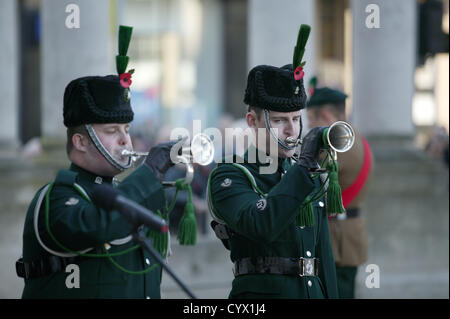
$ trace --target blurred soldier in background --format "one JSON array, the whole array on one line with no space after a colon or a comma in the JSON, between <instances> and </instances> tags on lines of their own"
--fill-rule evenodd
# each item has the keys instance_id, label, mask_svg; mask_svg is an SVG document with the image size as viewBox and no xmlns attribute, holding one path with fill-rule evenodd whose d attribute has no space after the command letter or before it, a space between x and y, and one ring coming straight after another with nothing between
<instances>
[{"instance_id":1,"label":"blurred soldier in background","mask_svg":"<svg viewBox=\"0 0 450 319\"><path fill-rule=\"evenodd\" d=\"M340 298L354 298L355 282L357 267L367 261L367 237L365 224L361 211L367 192L374 161L369 145L358 131L354 129L356 137L353 147L345 153L338 153L338 160L339 164L338 175L339 183L342 189L342 198L346 213L329 217L330 233L337 274L339 294ZM346 121L345 104L346 95L342 92L325 87L316 89L314 85L309 88L311 96L307 105L308 123L311 128L330 125L337 121ZM312 83L316 82L313 77Z\"/></svg>"}]
</instances>

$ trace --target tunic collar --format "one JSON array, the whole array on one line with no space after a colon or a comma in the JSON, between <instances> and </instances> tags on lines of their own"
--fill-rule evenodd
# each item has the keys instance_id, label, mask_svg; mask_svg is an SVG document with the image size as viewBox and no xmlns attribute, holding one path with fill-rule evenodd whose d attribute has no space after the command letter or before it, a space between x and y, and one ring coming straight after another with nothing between
<instances>
[{"instance_id":1,"label":"tunic collar","mask_svg":"<svg viewBox=\"0 0 450 319\"><path fill-rule=\"evenodd\" d=\"M261 151L254 147L256 146L250 145L252 146L249 146L244 155L244 161L249 164L258 168L262 166L269 166L268 162L264 163L264 159L269 158ZM284 174L291 166L291 162L290 158L277 158L277 172L280 173ZM256 163L249 163L249 153L254 152L256 149Z\"/></svg>"},{"instance_id":2,"label":"tunic collar","mask_svg":"<svg viewBox=\"0 0 450 319\"><path fill-rule=\"evenodd\" d=\"M94 174L84 169L73 163L72 163L69 169L74 172L78 173L77 180L79 182L86 185L82 185L85 186L92 186L92 184L104 184L102 183L112 184L113 178L114 177L107 177Z\"/></svg>"}]
</instances>

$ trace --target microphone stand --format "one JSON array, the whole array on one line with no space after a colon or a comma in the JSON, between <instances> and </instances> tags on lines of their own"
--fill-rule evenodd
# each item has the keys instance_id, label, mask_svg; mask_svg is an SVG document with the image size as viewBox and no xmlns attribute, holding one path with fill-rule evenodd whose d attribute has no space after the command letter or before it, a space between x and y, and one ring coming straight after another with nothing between
<instances>
[{"instance_id":1,"label":"microphone stand","mask_svg":"<svg viewBox=\"0 0 450 319\"><path fill-rule=\"evenodd\" d=\"M132 236L134 240L138 243L152 255L163 268L175 281L186 293L191 299L198 299L190 290L177 276L165 262L162 257L152 246L151 240L144 235L139 231L139 228L135 227L133 233L132 231Z\"/></svg>"}]
</instances>

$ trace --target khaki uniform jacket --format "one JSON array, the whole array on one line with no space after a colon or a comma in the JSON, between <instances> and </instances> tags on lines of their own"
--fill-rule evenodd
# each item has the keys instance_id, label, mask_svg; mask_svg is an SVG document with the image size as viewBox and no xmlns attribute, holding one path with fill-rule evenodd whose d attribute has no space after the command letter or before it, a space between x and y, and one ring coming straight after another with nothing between
<instances>
[{"instance_id":1,"label":"khaki uniform jacket","mask_svg":"<svg viewBox=\"0 0 450 319\"><path fill-rule=\"evenodd\" d=\"M330 219L329 222L331 239L334 257L337 266L357 266L363 264L367 259L367 236L364 215L358 217L344 219L346 220ZM339 166L338 177L342 191L354 182L361 170L364 159L364 148L362 139L359 132L355 129L355 142L352 148L348 151L344 153L338 153L338 162ZM362 213L361 208L366 197L374 165L374 161L373 154L370 154L372 163L370 172L366 182L358 194L346 208L351 209L355 208L360 209L360 214Z\"/></svg>"}]
</instances>

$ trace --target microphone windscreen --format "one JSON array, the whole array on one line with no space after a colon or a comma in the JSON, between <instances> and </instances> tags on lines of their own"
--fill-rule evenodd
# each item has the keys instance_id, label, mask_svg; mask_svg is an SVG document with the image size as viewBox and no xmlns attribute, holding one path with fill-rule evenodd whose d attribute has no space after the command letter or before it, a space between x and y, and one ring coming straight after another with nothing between
<instances>
[{"instance_id":1,"label":"microphone windscreen","mask_svg":"<svg viewBox=\"0 0 450 319\"><path fill-rule=\"evenodd\" d=\"M94 185L92 195L92 199L95 205L100 207L108 211L110 211L114 209L115 201L116 197L120 195L120 193L115 189L113 187L106 184L104 184Z\"/></svg>"}]
</instances>

